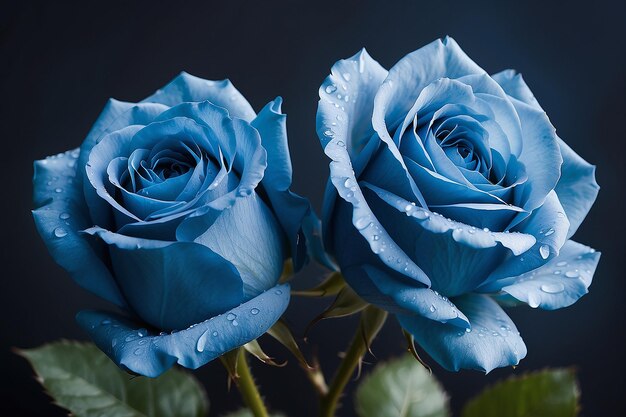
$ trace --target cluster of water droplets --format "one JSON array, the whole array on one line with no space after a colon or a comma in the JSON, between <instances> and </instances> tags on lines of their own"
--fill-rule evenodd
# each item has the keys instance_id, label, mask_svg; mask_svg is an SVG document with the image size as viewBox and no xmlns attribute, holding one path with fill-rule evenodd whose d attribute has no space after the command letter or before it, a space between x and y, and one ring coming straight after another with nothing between
<instances>
[{"instance_id":1,"label":"cluster of water droplets","mask_svg":"<svg viewBox=\"0 0 626 417\"><path fill-rule=\"evenodd\" d=\"M515 280L515 284L531 281L537 282L539 292L531 290L528 294L528 303L530 307L535 308L540 307L542 300L542 293L547 296L560 294L566 290L568 286L573 284L578 285L583 284L587 286L593 273L588 262L592 262L595 250L590 248L586 254L578 255L575 259L565 260L550 263L538 269L524 273Z\"/></svg>"},{"instance_id":2,"label":"cluster of water droplets","mask_svg":"<svg viewBox=\"0 0 626 417\"><path fill-rule=\"evenodd\" d=\"M50 169L57 175L50 175L47 179L46 184L49 194L55 199L59 199L64 198L68 200L66 186L73 184L76 179L76 168L77 160L80 154L79 148L69 151L48 157L39 162ZM69 234L69 230L67 226L70 226L71 214L67 212L63 212L59 214L59 226L55 227L52 234L57 238L63 238ZM50 206L46 206L44 210L51 210Z\"/></svg>"}]
</instances>

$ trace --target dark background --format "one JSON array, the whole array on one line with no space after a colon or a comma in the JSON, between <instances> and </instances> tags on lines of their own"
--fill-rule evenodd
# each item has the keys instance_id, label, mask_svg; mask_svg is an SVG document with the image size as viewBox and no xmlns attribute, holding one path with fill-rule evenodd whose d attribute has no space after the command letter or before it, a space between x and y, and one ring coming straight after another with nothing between
<instances>
[{"instance_id":1,"label":"dark background","mask_svg":"<svg viewBox=\"0 0 626 417\"><path fill-rule=\"evenodd\" d=\"M602 189L594 207L575 238L604 252L590 293L569 309L549 312L520 308L510 311L528 346L529 354L517 369L500 369L486 376L476 372L449 373L434 365L434 371L452 397L455 414L466 400L498 378L548 366L577 366L581 386L583 416L626 415L624 343L625 313L624 182L626 13L623 1L566 2L563 6L546 1L489 2L423 1L249 2L224 0L197 2L94 2L2 3L0 15L0 134L2 162L2 272L0 316L1 415L62 416L64 412L49 404L24 360L10 353L10 346L32 347L61 338L85 339L72 317L83 308L106 307L104 303L77 287L51 259L34 228L30 214L32 161L79 145L109 96L134 102L150 94L182 70L208 79L230 78L257 111L277 95L284 97L294 166L294 190L308 196L319 209L329 166L314 132L318 87L335 61L352 55L363 46L387 69L408 52L446 34L452 35L474 60L491 73L510 67L521 71L563 139L586 159L598 166L597 177ZM315 416L317 402L294 360L284 369L254 366L269 404L293 417ZM355 323L351 319L323 322L310 333L309 346L318 350L329 374L337 366L337 354L346 346ZM226 393L226 375L216 361L197 371L212 401L212 417L236 408L240 402L237 392ZM389 323L373 346L379 360L402 353L404 345L396 323ZM299 334L327 302L297 300L287 314ZM305 285L318 279L319 269L307 268L296 285ZM289 358L288 353L270 342L268 351L279 358ZM350 391L339 415L353 416Z\"/></svg>"}]
</instances>

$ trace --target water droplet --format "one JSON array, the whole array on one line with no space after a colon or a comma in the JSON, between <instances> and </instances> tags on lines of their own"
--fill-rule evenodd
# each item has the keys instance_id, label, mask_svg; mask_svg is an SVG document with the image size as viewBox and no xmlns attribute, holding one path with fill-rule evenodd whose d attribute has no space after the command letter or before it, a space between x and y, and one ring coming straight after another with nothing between
<instances>
[{"instance_id":1,"label":"water droplet","mask_svg":"<svg viewBox=\"0 0 626 417\"><path fill-rule=\"evenodd\" d=\"M203 352L206 345L206 341L209 333L208 329L207 331L203 332L201 336L198 339L196 345L196 350L201 353Z\"/></svg>"},{"instance_id":2,"label":"water droplet","mask_svg":"<svg viewBox=\"0 0 626 417\"><path fill-rule=\"evenodd\" d=\"M372 238L372 240L377 241L381 238L377 235L373 235Z\"/></svg>"},{"instance_id":3,"label":"water droplet","mask_svg":"<svg viewBox=\"0 0 626 417\"><path fill-rule=\"evenodd\" d=\"M70 156L73 158L78 158L80 154L80 150L79 149L75 149L71 151Z\"/></svg>"},{"instance_id":4,"label":"water droplet","mask_svg":"<svg viewBox=\"0 0 626 417\"><path fill-rule=\"evenodd\" d=\"M111 320L107 319L101 321L101 325L107 325L111 324Z\"/></svg>"},{"instance_id":5,"label":"water droplet","mask_svg":"<svg viewBox=\"0 0 626 417\"><path fill-rule=\"evenodd\" d=\"M118 342L118 339L117 338L113 338L111 342L111 345L113 349L117 344Z\"/></svg>"},{"instance_id":6,"label":"water droplet","mask_svg":"<svg viewBox=\"0 0 626 417\"><path fill-rule=\"evenodd\" d=\"M250 309L252 310L250 311L252 315L257 315L260 311L260 310L256 308L252 308L254 309Z\"/></svg>"},{"instance_id":7,"label":"water droplet","mask_svg":"<svg viewBox=\"0 0 626 417\"><path fill-rule=\"evenodd\" d=\"M68 234L66 230L60 227L58 227L54 229L54 235L59 238L65 237Z\"/></svg>"},{"instance_id":8,"label":"water droplet","mask_svg":"<svg viewBox=\"0 0 626 417\"><path fill-rule=\"evenodd\" d=\"M433 313L436 311L436 307L433 305L432 304L429 308L430 312Z\"/></svg>"},{"instance_id":9,"label":"water droplet","mask_svg":"<svg viewBox=\"0 0 626 417\"><path fill-rule=\"evenodd\" d=\"M559 261L561 262L557 262L556 265L558 267L562 267L567 265L567 262L565 261Z\"/></svg>"},{"instance_id":10,"label":"water droplet","mask_svg":"<svg viewBox=\"0 0 626 417\"><path fill-rule=\"evenodd\" d=\"M132 334L128 336L124 339L125 341L126 342L130 342L136 339L137 339L137 335L136 334Z\"/></svg>"},{"instance_id":11,"label":"water droplet","mask_svg":"<svg viewBox=\"0 0 626 417\"><path fill-rule=\"evenodd\" d=\"M325 89L326 93L330 94L334 93L337 89L337 88L335 84L331 84L333 85L328 85Z\"/></svg>"},{"instance_id":12,"label":"water droplet","mask_svg":"<svg viewBox=\"0 0 626 417\"><path fill-rule=\"evenodd\" d=\"M64 212L59 215L59 217L60 219L65 220L69 219L72 216L68 213Z\"/></svg>"},{"instance_id":13,"label":"water droplet","mask_svg":"<svg viewBox=\"0 0 626 417\"><path fill-rule=\"evenodd\" d=\"M238 327L238 323L237 320L233 320L232 323L232 325L236 327L237 325Z\"/></svg>"},{"instance_id":14,"label":"water droplet","mask_svg":"<svg viewBox=\"0 0 626 417\"><path fill-rule=\"evenodd\" d=\"M372 224L372 222L370 222L368 217L361 217L356 220L354 224L357 229L360 230L366 229L366 228L371 226Z\"/></svg>"},{"instance_id":15,"label":"water droplet","mask_svg":"<svg viewBox=\"0 0 626 417\"><path fill-rule=\"evenodd\" d=\"M547 293L552 294L556 294L562 292L565 288L563 284L559 282L554 282L556 283L546 283L541 285L541 290Z\"/></svg>"},{"instance_id":16,"label":"water droplet","mask_svg":"<svg viewBox=\"0 0 626 417\"><path fill-rule=\"evenodd\" d=\"M558 217L563 218L565 217L565 213L561 212L558 212L557 215Z\"/></svg>"},{"instance_id":17,"label":"water droplet","mask_svg":"<svg viewBox=\"0 0 626 417\"><path fill-rule=\"evenodd\" d=\"M355 185L353 180L351 178L347 178L344 182L344 186L347 188L349 188Z\"/></svg>"},{"instance_id":18,"label":"water droplet","mask_svg":"<svg viewBox=\"0 0 626 417\"><path fill-rule=\"evenodd\" d=\"M55 190L53 190L57 193L60 193L64 190L61 188L55 188Z\"/></svg>"},{"instance_id":19,"label":"water droplet","mask_svg":"<svg viewBox=\"0 0 626 417\"><path fill-rule=\"evenodd\" d=\"M75 160L71 160L67 162L67 167L70 168L74 168L76 164L76 161Z\"/></svg>"},{"instance_id":20,"label":"water droplet","mask_svg":"<svg viewBox=\"0 0 626 417\"><path fill-rule=\"evenodd\" d=\"M345 147L345 143L343 141L339 141L338 140L337 145L341 147Z\"/></svg>"},{"instance_id":21,"label":"water droplet","mask_svg":"<svg viewBox=\"0 0 626 417\"><path fill-rule=\"evenodd\" d=\"M328 137L333 137L334 134L333 134L332 130L327 130L323 132L324 135Z\"/></svg>"},{"instance_id":22,"label":"water droplet","mask_svg":"<svg viewBox=\"0 0 626 417\"><path fill-rule=\"evenodd\" d=\"M147 333L148 333L146 329L142 328L137 331L139 337L143 337L147 335Z\"/></svg>"},{"instance_id":23,"label":"water droplet","mask_svg":"<svg viewBox=\"0 0 626 417\"><path fill-rule=\"evenodd\" d=\"M226 317L227 320L231 321L235 320L237 316L235 315L237 314L232 313L228 313Z\"/></svg>"},{"instance_id":24,"label":"water droplet","mask_svg":"<svg viewBox=\"0 0 626 417\"><path fill-rule=\"evenodd\" d=\"M577 278L579 277L579 273L578 270L570 270L565 272L565 276L569 278Z\"/></svg>"},{"instance_id":25,"label":"water droplet","mask_svg":"<svg viewBox=\"0 0 626 417\"><path fill-rule=\"evenodd\" d=\"M489 228L485 228L487 227L483 228L483 231L486 232L490 232Z\"/></svg>"},{"instance_id":26,"label":"water droplet","mask_svg":"<svg viewBox=\"0 0 626 417\"><path fill-rule=\"evenodd\" d=\"M537 294L534 292L530 292L528 295L528 305L532 308L536 308L540 305L541 301L541 297Z\"/></svg>"},{"instance_id":27,"label":"water droplet","mask_svg":"<svg viewBox=\"0 0 626 417\"><path fill-rule=\"evenodd\" d=\"M341 74L346 81L350 81L351 77L351 74L346 72L346 73Z\"/></svg>"},{"instance_id":28,"label":"water droplet","mask_svg":"<svg viewBox=\"0 0 626 417\"><path fill-rule=\"evenodd\" d=\"M430 217L430 215L427 211L421 210L415 210L411 215L416 218L420 220L424 220Z\"/></svg>"},{"instance_id":29,"label":"water droplet","mask_svg":"<svg viewBox=\"0 0 626 417\"><path fill-rule=\"evenodd\" d=\"M213 337L217 337L218 336L218 332L217 331L213 331L212 334Z\"/></svg>"},{"instance_id":30,"label":"water droplet","mask_svg":"<svg viewBox=\"0 0 626 417\"><path fill-rule=\"evenodd\" d=\"M277 295L281 295L282 294L282 290L278 289L275 291L276 296Z\"/></svg>"},{"instance_id":31,"label":"water droplet","mask_svg":"<svg viewBox=\"0 0 626 417\"><path fill-rule=\"evenodd\" d=\"M554 275L560 275L561 273L561 271L559 270L555 270L554 273Z\"/></svg>"},{"instance_id":32,"label":"water droplet","mask_svg":"<svg viewBox=\"0 0 626 417\"><path fill-rule=\"evenodd\" d=\"M540 254L543 259L547 259L548 258L550 254L550 250L548 246L546 245L541 245L539 249Z\"/></svg>"},{"instance_id":33,"label":"water droplet","mask_svg":"<svg viewBox=\"0 0 626 417\"><path fill-rule=\"evenodd\" d=\"M545 236L549 236L555 233L554 229L552 228L548 228L545 232Z\"/></svg>"},{"instance_id":34,"label":"water droplet","mask_svg":"<svg viewBox=\"0 0 626 417\"><path fill-rule=\"evenodd\" d=\"M139 345L143 345L149 342L148 341L147 339L143 339L138 342Z\"/></svg>"},{"instance_id":35,"label":"water droplet","mask_svg":"<svg viewBox=\"0 0 626 417\"><path fill-rule=\"evenodd\" d=\"M471 331L471 328L466 328L465 331L467 333L471 333L472 329Z\"/></svg>"},{"instance_id":36,"label":"water droplet","mask_svg":"<svg viewBox=\"0 0 626 417\"><path fill-rule=\"evenodd\" d=\"M347 193L346 196L348 199L353 197L354 195L355 194L351 191Z\"/></svg>"}]
</instances>

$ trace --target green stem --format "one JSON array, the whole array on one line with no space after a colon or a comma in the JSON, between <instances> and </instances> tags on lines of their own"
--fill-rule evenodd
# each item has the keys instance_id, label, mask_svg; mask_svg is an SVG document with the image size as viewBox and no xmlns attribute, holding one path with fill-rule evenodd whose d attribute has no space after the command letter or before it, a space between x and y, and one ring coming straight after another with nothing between
<instances>
[{"instance_id":1,"label":"green stem","mask_svg":"<svg viewBox=\"0 0 626 417\"><path fill-rule=\"evenodd\" d=\"M235 381L239 391L245 403L252 412L255 417L269 417L267 410L261 397L258 389L255 383L248 364L245 349L240 348L236 368L238 376Z\"/></svg>"},{"instance_id":2,"label":"green stem","mask_svg":"<svg viewBox=\"0 0 626 417\"><path fill-rule=\"evenodd\" d=\"M339 400L346 386L368 349L370 344L384 323L387 313L372 306L366 309L368 314L362 313L360 323L354 335L346 353L329 386L326 395L322 396L320 400L320 417L334 417L337 408L339 404Z\"/></svg>"}]
</instances>

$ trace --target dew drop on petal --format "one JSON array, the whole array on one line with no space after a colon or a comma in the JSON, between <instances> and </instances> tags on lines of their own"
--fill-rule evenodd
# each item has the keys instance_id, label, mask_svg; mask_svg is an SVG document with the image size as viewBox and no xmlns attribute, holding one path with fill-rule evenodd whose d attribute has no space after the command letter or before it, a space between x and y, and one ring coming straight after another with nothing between
<instances>
[{"instance_id":1,"label":"dew drop on petal","mask_svg":"<svg viewBox=\"0 0 626 417\"><path fill-rule=\"evenodd\" d=\"M334 84L330 84L332 85L328 85L325 89L326 93L330 94L334 93L337 89L336 85Z\"/></svg>"},{"instance_id":2,"label":"dew drop on petal","mask_svg":"<svg viewBox=\"0 0 626 417\"><path fill-rule=\"evenodd\" d=\"M548 246L546 245L541 245L539 249L540 254L543 259L547 259L548 258L550 254L550 250Z\"/></svg>"},{"instance_id":3,"label":"dew drop on petal","mask_svg":"<svg viewBox=\"0 0 626 417\"><path fill-rule=\"evenodd\" d=\"M237 314L232 313L228 313L228 315L226 317L227 320L231 321L235 320L237 316L235 315Z\"/></svg>"},{"instance_id":4,"label":"dew drop on petal","mask_svg":"<svg viewBox=\"0 0 626 417\"><path fill-rule=\"evenodd\" d=\"M372 225L372 224L367 217L362 217L358 219L357 219L354 224L355 226L358 230L362 230Z\"/></svg>"},{"instance_id":5,"label":"dew drop on petal","mask_svg":"<svg viewBox=\"0 0 626 417\"><path fill-rule=\"evenodd\" d=\"M528 295L528 305L532 308L536 308L540 305L541 301L541 297L537 294L534 292L530 292Z\"/></svg>"},{"instance_id":6,"label":"dew drop on petal","mask_svg":"<svg viewBox=\"0 0 626 417\"><path fill-rule=\"evenodd\" d=\"M255 308L252 308L254 309L250 309L252 310L250 311L252 315L257 315L259 313L259 309Z\"/></svg>"},{"instance_id":7,"label":"dew drop on petal","mask_svg":"<svg viewBox=\"0 0 626 417\"><path fill-rule=\"evenodd\" d=\"M64 212L59 215L59 217L60 219L65 220L69 219L72 216L68 213Z\"/></svg>"},{"instance_id":8,"label":"dew drop on petal","mask_svg":"<svg viewBox=\"0 0 626 417\"><path fill-rule=\"evenodd\" d=\"M61 238L67 236L67 234L68 234L66 230L60 227L58 227L54 229L54 234L57 238Z\"/></svg>"},{"instance_id":9,"label":"dew drop on petal","mask_svg":"<svg viewBox=\"0 0 626 417\"><path fill-rule=\"evenodd\" d=\"M208 336L209 331L207 329L198 339L196 345L196 350L201 353L202 352L203 352L206 345L206 340Z\"/></svg>"},{"instance_id":10,"label":"dew drop on petal","mask_svg":"<svg viewBox=\"0 0 626 417\"><path fill-rule=\"evenodd\" d=\"M569 278L577 278L579 277L579 273L578 270L570 270L565 272L565 276Z\"/></svg>"},{"instance_id":11,"label":"dew drop on petal","mask_svg":"<svg viewBox=\"0 0 626 417\"><path fill-rule=\"evenodd\" d=\"M552 294L556 294L562 292L565 288L563 284L559 282L555 282L557 283L546 283L541 285L541 290L547 293Z\"/></svg>"}]
</instances>

